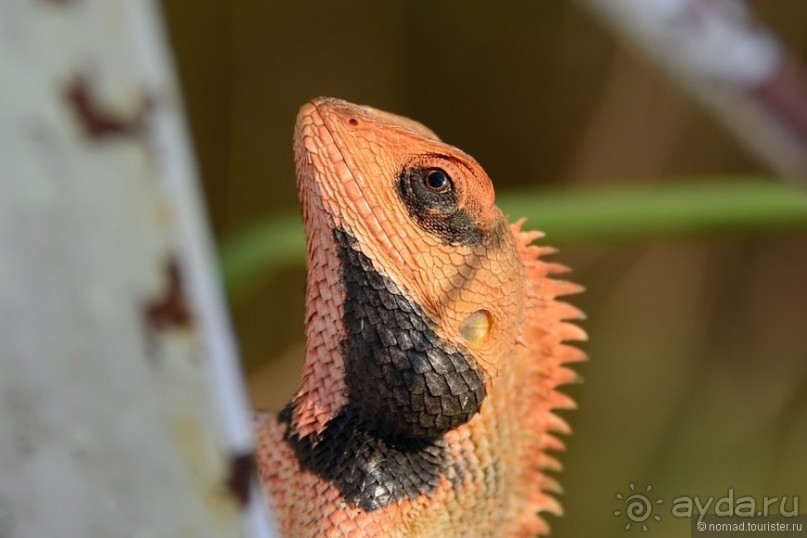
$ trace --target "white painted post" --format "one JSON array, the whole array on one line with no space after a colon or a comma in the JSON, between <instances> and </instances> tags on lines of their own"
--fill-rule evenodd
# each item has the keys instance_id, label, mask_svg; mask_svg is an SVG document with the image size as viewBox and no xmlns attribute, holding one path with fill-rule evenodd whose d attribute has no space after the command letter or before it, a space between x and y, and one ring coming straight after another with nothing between
<instances>
[{"instance_id":1,"label":"white painted post","mask_svg":"<svg viewBox=\"0 0 807 538\"><path fill-rule=\"evenodd\" d=\"M0 294L0 534L3 538L182 537L267 537L275 535L251 470L251 421L212 251L174 76L152 0L6 0L0 3Z\"/></svg>"}]
</instances>

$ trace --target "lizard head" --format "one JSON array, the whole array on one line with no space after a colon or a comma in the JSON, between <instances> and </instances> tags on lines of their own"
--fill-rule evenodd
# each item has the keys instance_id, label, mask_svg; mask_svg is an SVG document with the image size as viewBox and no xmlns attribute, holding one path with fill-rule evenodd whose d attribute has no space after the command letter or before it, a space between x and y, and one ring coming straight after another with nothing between
<instances>
[{"instance_id":1,"label":"lizard head","mask_svg":"<svg viewBox=\"0 0 807 538\"><path fill-rule=\"evenodd\" d=\"M394 438L434 438L472 419L496 380L499 367L520 337L524 307L524 271L506 218L495 205L491 181L475 159L442 141L429 129L407 118L332 98L318 98L303 106L296 121L295 146L297 174L306 231L308 256L306 334L306 360L301 387L296 396L292 424L299 436L321 432L338 413L352 413L370 429Z\"/></svg>"}]
</instances>

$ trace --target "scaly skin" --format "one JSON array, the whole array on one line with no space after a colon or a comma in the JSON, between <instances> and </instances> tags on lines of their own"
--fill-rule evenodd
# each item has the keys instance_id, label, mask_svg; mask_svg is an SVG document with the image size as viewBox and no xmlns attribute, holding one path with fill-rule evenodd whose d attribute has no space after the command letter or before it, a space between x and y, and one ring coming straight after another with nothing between
<instances>
[{"instance_id":1,"label":"scaly skin","mask_svg":"<svg viewBox=\"0 0 807 538\"><path fill-rule=\"evenodd\" d=\"M569 428L552 410L575 406L555 388L577 378L566 364L584 359L583 353L563 341L585 339L584 332L565 320L582 318L580 311L556 298L579 291L579 286L551 278L567 268L539 259L553 249L530 245L541 234L521 231L521 222L511 225L495 205L492 184L478 162L458 149L442 143L432 131L410 119L330 98L317 98L303 107L298 116L295 137L296 164L307 239L308 265L305 364L300 388L283 414L259 416L258 468L285 537L320 536L532 536L549 532L539 512L562 513L551 493L560 491L556 482L544 473L561 467L547 452L564 448L553 432L568 433Z\"/></svg>"}]
</instances>

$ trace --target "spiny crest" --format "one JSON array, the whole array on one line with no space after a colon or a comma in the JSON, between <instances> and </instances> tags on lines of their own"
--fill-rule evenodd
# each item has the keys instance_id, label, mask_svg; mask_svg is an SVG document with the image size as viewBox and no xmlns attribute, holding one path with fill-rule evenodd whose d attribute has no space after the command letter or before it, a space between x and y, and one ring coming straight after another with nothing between
<instances>
[{"instance_id":1,"label":"spiny crest","mask_svg":"<svg viewBox=\"0 0 807 538\"><path fill-rule=\"evenodd\" d=\"M545 475L547 471L560 471L562 467L559 461L547 453L565 450L565 445L555 434L571 434L571 427L554 412L559 409L572 409L577 407L572 399L558 390L561 385L577 382L580 377L567 365L586 360L585 352L563 342L587 340L587 334L569 320L585 319L581 310L557 298L578 293L584 289L577 284L552 278L570 271L565 265L545 261L541 258L555 252L555 248L531 244L544 235L539 231L522 231L523 219L511 225L527 278L525 323L522 338L530 356L529 380L525 380L527 388L527 408L531 412L520 414L523 431L531 436L527 453L539 455L526 461L521 483L522 492L531 500L524 508L518 535L530 536L548 534L549 528L544 519L535 515L539 512L547 512L560 516L564 510L552 494L562 493L561 486L551 477Z\"/></svg>"}]
</instances>

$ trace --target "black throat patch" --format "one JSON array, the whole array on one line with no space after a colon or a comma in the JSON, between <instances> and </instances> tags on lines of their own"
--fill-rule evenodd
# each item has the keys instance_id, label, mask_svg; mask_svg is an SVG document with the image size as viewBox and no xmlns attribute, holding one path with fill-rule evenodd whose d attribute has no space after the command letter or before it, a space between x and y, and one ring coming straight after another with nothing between
<instances>
[{"instance_id":1,"label":"black throat patch","mask_svg":"<svg viewBox=\"0 0 807 538\"><path fill-rule=\"evenodd\" d=\"M323 434L315 439L311 436L299 438L290 433L289 426L293 408L290 404L280 415L279 419L287 425L286 440L293 448L302 468L333 484L347 503L367 511L383 508L403 499L414 499L423 495L429 495L438 487L441 476L446 476L456 484L461 480L462 472L460 465L447 466L447 447L442 439L427 441L423 440L392 442L372 434L362 428L354 415L346 411L341 413L330 422Z\"/></svg>"},{"instance_id":2,"label":"black throat patch","mask_svg":"<svg viewBox=\"0 0 807 538\"><path fill-rule=\"evenodd\" d=\"M334 229L333 236L339 250L345 294L344 317L346 336L341 346L344 359L348 404L318 438L301 438L289 433L287 440L294 449L302 466L334 484L348 503L368 511L378 509L405 498L413 498L433 492L443 475L453 481L462 479L461 462L447 464L444 434L469 420L478 412L485 396L485 381L482 372L463 351L441 340L431 328L431 322L417 305L411 303L391 280L378 272L370 259L360 251L354 238L342 229ZM292 411L288 407L280 417L288 423Z\"/></svg>"},{"instance_id":3,"label":"black throat patch","mask_svg":"<svg viewBox=\"0 0 807 538\"><path fill-rule=\"evenodd\" d=\"M345 289L344 318L346 337L342 345L349 404L362 419L363 426L376 435L390 439L433 439L466 422L478 411L485 396L484 376L473 360L461 350L441 340L432 329L430 321L418 306L410 301L390 279L377 272L371 260L360 251L355 240L343 230L336 229L333 234L339 250Z\"/></svg>"}]
</instances>

